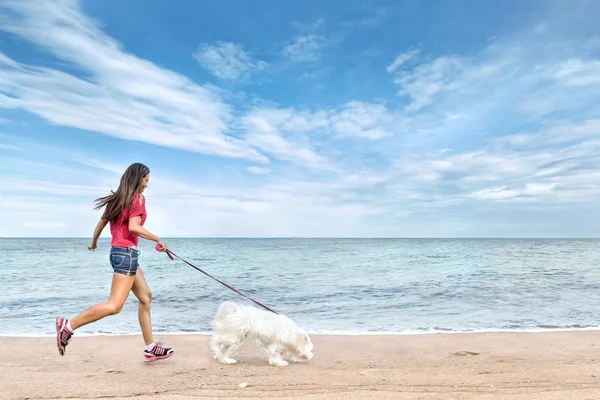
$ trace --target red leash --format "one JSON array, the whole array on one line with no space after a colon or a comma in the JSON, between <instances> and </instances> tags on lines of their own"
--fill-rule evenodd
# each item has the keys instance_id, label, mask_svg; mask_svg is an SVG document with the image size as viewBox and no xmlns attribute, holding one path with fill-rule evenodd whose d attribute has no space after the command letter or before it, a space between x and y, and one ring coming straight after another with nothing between
<instances>
[{"instance_id":1,"label":"red leash","mask_svg":"<svg viewBox=\"0 0 600 400\"><path fill-rule=\"evenodd\" d=\"M272 312L278 314L277 312L266 306L250 298L242 293L238 290L225 283L218 279L212 276L206 272L187 261L183 259L171 251L172 250L167 249L166 252L170 259L174 260L173 256L177 257L177 258L209 277L215 280L223 285L229 289L235 292L251 301L267 310ZM155 247L157 251L161 251L162 247L158 243Z\"/></svg>"}]
</instances>

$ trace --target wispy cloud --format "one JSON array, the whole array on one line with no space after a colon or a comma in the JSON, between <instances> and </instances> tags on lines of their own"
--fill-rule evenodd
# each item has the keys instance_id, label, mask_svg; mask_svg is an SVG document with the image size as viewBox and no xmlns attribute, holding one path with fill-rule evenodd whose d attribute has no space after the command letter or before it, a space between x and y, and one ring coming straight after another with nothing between
<instances>
[{"instance_id":1,"label":"wispy cloud","mask_svg":"<svg viewBox=\"0 0 600 400\"><path fill-rule=\"evenodd\" d=\"M474 106L470 110L487 113L491 108L504 107L514 109L513 104L520 104L523 110L544 110L538 116L556 111L574 110L580 107L591 108L581 103L583 97L588 99L598 92L592 89L600 84L600 62L592 57L581 55L590 53L591 49L583 49L576 41L560 40L539 34L528 32L518 36L523 39L504 40L498 39L474 54L466 55L445 55L429 61L413 50L402 54L386 69L394 76L394 82L399 88L399 94L410 99L405 111L411 112L428 111L444 108L449 112L469 114L467 104ZM568 96L576 105L567 101L559 101L558 96Z\"/></svg>"},{"instance_id":2,"label":"wispy cloud","mask_svg":"<svg viewBox=\"0 0 600 400\"><path fill-rule=\"evenodd\" d=\"M525 200L535 196L546 195L552 192L556 186L555 182L551 184L526 184L524 187L511 189L506 186L485 189L471 193L467 196L477 199L486 200L503 200L520 198L520 199Z\"/></svg>"},{"instance_id":3,"label":"wispy cloud","mask_svg":"<svg viewBox=\"0 0 600 400\"><path fill-rule=\"evenodd\" d=\"M258 175L266 175L272 172L267 168L255 166L249 166L251 167L247 167L247 171L253 174Z\"/></svg>"},{"instance_id":4,"label":"wispy cloud","mask_svg":"<svg viewBox=\"0 0 600 400\"><path fill-rule=\"evenodd\" d=\"M21 147L7 144L1 143L0 144L0 149L9 150L15 150L20 151L18 150L23 150Z\"/></svg>"},{"instance_id":5,"label":"wispy cloud","mask_svg":"<svg viewBox=\"0 0 600 400\"><path fill-rule=\"evenodd\" d=\"M415 68L409 71L404 71L398 74L394 81L400 88L399 94L408 96L412 101L406 110L413 111L417 111L433 102L435 97L445 92L454 91L458 91L464 87L460 74L464 73L465 67L465 60L460 57L445 56L437 59L430 63L422 64ZM392 64L387 68L388 72L394 72L414 56L405 53L398 56Z\"/></svg>"},{"instance_id":6,"label":"wispy cloud","mask_svg":"<svg viewBox=\"0 0 600 400\"><path fill-rule=\"evenodd\" d=\"M242 118L242 124L246 140L263 151L270 154L279 159L284 160L313 169L331 168L329 161L325 158L317 154L313 149L300 145L298 141L294 142L291 133L295 136L299 136L301 132L301 126L308 124L314 124L314 121L310 121L293 115L287 110L257 109ZM290 129L289 131L284 128Z\"/></svg>"},{"instance_id":7,"label":"wispy cloud","mask_svg":"<svg viewBox=\"0 0 600 400\"><path fill-rule=\"evenodd\" d=\"M308 34L304 35L299 35L294 38L293 42L287 45L284 49L284 54L292 60L300 62L307 62L316 61L320 56L322 45L324 38L321 36L314 34Z\"/></svg>"},{"instance_id":8,"label":"wispy cloud","mask_svg":"<svg viewBox=\"0 0 600 400\"><path fill-rule=\"evenodd\" d=\"M374 204L361 204L352 199L345 201L345 192L351 185L352 178L340 182L318 183L296 180L274 179L267 183L255 186L232 187L226 184L218 186L199 185L157 171L147 192L149 212L153 215L148 227L162 236L175 235L208 235L263 236L283 235L288 236L310 236L315 222L324 224L321 235L335 235L334 231L350 225L356 216L378 215L385 210ZM92 198L108 193L109 187L41 181L34 179L12 178L0 182L0 188L3 194L0 200L0 217L10 225L10 233L5 224L0 226L0 235L21 235L25 232L35 232L36 228L57 228L45 234L56 236L64 235L65 230L77 235L89 235L89 231L99 214L92 211ZM54 226L54 220L48 215L49 211L77 216L77 227L67 223L64 227ZM93 163L100 170L105 171L104 166L113 164L109 161L99 160ZM83 181L92 183L99 174L91 172ZM118 182L118 175L113 175L114 184ZM184 220L176 217L183 214L187 216ZM37 221L38 226L30 225L30 221Z\"/></svg>"},{"instance_id":9,"label":"wispy cloud","mask_svg":"<svg viewBox=\"0 0 600 400\"><path fill-rule=\"evenodd\" d=\"M353 136L376 140L393 134L399 128L399 122L398 118L394 113L390 112L386 106L382 104L373 104L358 102L354 101L347 104L337 113L331 116L330 121L333 131L337 134L343 136Z\"/></svg>"},{"instance_id":10,"label":"wispy cloud","mask_svg":"<svg viewBox=\"0 0 600 400\"><path fill-rule=\"evenodd\" d=\"M320 27L324 24L323 20L317 20L314 24L306 25L307 24L293 23L294 27L299 30L299 34L294 37L291 42L286 45L283 50L283 55L296 62L312 62L319 59L326 40L324 36L318 33Z\"/></svg>"},{"instance_id":11,"label":"wispy cloud","mask_svg":"<svg viewBox=\"0 0 600 400\"><path fill-rule=\"evenodd\" d=\"M390 14L390 7L383 7L369 13L370 15L350 21L346 21L342 22L341 26L352 27L372 27L381 26L388 18Z\"/></svg>"},{"instance_id":12,"label":"wispy cloud","mask_svg":"<svg viewBox=\"0 0 600 400\"><path fill-rule=\"evenodd\" d=\"M589 204L591 197L600 194L600 186L595 183L600 175L600 126L598 122L600 94L598 59L591 55L600 49L593 41L584 42L558 38L546 32L524 30L506 39L498 39L471 54L451 54L433 58L420 50L401 53L387 68L406 103L399 112L398 121L404 121L406 143L413 143L412 149L401 158L397 157L398 149L408 150L394 143L382 152L392 165L390 178L379 185L389 198L401 193L412 197L410 209L444 210L463 213L467 210L485 210L489 207L512 207L512 213L521 208L537 212L550 209L565 209L575 204ZM459 149L436 151L449 143Z\"/></svg>"},{"instance_id":13,"label":"wispy cloud","mask_svg":"<svg viewBox=\"0 0 600 400\"><path fill-rule=\"evenodd\" d=\"M431 197L432 191L444 195L445 201L438 204L442 207L468 204L473 199L479 203L494 202L517 202L534 204L539 207L543 204L569 208L575 203L588 202L592 193L600 193L600 185L596 183L600 175L600 123L596 120L589 120L579 124L556 125L526 134L515 134L492 139L483 147L474 151L462 152L446 151L425 156L415 156L398 164L395 176L385 185L405 188Z\"/></svg>"},{"instance_id":14,"label":"wispy cloud","mask_svg":"<svg viewBox=\"0 0 600 400\"><path fill-rule=\"evenodd\" d=\"M242 141L226 134L232 115L231 108L220 99L218 93L210 88L198 85L181 75L159 67L150 62L126 53L117 42L100 31L94 21L85 16L75 2L9 1L0 5L6 12L0 21L1 29L28 40L62 60L68 62L89 76L88 80L53 69L24 65L0 53L0 90L4 93L0 99L0 106L25 109L53 123L102 133L121 138L227 157L243 158L264 162L266 158Z\"/></svg>"},{"instance_id":15,"label":"wispy cloud","mask_svg":"<svg viewBox=\"0 0 600 400\"><path fill-rule=\"evenodd\" d=\"M385 68L388 73L392 73L412 59L418 54L419 50L415 49L405 52L399 54L390 65Z\"/></svg>"},{"instance_id":16,"label":"wispy cloud","mask_svg":"<svg viewBox=\"0 0 600 400\"><path fill-rule=\"evenodd\" d=\"M323 160L309 148L302 148L277 135L253 134L241 139L232 133L234 118L241 116L220 98L218 90L196 84L185 77L124 52L119 44L99 30L93 21L83 15L76 2L56 3L44 2L26 3L9 1L1 4L16 16L0 28L31 41L60 59L71 63L91 76L88 80L57 70L22 64L0 53L0 90L13 97L7 97L4 106L25 109L53 123L101 133L120 138L225 157L240 158L262 163L269 162L266 153L278 159L304 161L309 167L318 164Z\"/></svg>"},{"instance_id":17,"label":"wispy cloud","mask_svg":"<svg viewBox=\"0 0 600 400\"><path fill-rule=\"evenodd\" d=\"M298 110L291 108L280 108L266 107L253 109L245 119L247 130L251 127L255 130L267 131L290 137L295 137L304 142L307 137L323 137L323 135L336 139L345 139L353 137L371 140L378 140L404 131L403 117L392 111L383 104L353 101L336 108L308 110L304 109Z\"/></svg>"},{"instance_id":18,"label":"wispy cloud","mask_svg":"<svg viewBox=\"0 0 600 400\"><path fill-rule=\"evenodd\" d=\"M213 75L220 79L231 81L247 79L253 72L265 70L268 66L266 62L254 59L252 54L244 50L243 44L219 41L214 44L202 43L193 55L200 65Z\"/></svg>"},{"instance_id":19,"label":"wispy cloud","mask_svg":"<svg viewBox=\"0 0 600 400\"><path fill-rule=\"evenodd\" d=\"M249 101L235 107L230 98L238 94L196 84L184 76L127 53L118 42L104 34L74 3L32 3L7 0L0 5L13 11L1 16L0 28L26 39L67 65L69 72L23 63L0 53L0 107L25 109L55 124L80 128L117 137L225 157L241 158L245 162L224 168L260 176L246 182L168 176L158 167L149 190L150 207L156 207L152 222L163 234L192 235L308 236L449 235L466 232L474 235L487 229L515 229L532 226L538 234L547 232L529 223L535 216L558 228L570 222L563 215L592 210L600 193L600 40L557 32L550 22L487 41L479 50L456 53L407 46L402 54L378 44L389 55L375 68L389 79L388 87L357 98L336 97L329 103L298 104L282 83L279 105L254 93L243 93ZM90 214L91 199L111 189L126 166L97 156L78 155L71 160L79 164L76 172L51 181L5 173L0 180L0 216L26 232L23 221L54 222L38 212L42 204L57 212L67 211L85 219ZM262 67L261 61L236 42L203 44L196 53L214 75L225 81L245 80ZM328 44L321 20L310 26L296 24L296 36L284 46L283 55L292 61L309 63L321 59ZM326 78L304 71L316 86ZM83 175L91 168L103 173L104 179ZM505 216L527 215L505 224L499 219ZM389 99L382 96L389 88L397 93ZM296 85L301 72L288 79ZM332 58L332 68L345 70ZM11 138L10 145L23 146Z\"/></svg>"},{"instance_id":20,"label":"wispy cloud","mask_svg":"<svg viewBox=\"0 0 600 400\"><path fill-rule=\"evenodd\" d=\"M65 197L69 196L74 197L82 197L99 196L106 192L107 188L100 186L73 184L69 184L31 179L13 178L4 178L0 185L4 193L15 193L20 194L28 192L31 193L40 193L49 194L54 196Z\"/></svg>"}]
</instances>

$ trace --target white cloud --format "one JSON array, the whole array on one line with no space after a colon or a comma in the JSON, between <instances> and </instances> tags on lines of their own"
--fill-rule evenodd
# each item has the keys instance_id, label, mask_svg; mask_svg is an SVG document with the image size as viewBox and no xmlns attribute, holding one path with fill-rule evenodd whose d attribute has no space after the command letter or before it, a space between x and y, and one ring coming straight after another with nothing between
<instances>
[{"instance_id":1,"label":"white cloud","mask_svg":"<svg viewBox=\"0 0 600 400\"><path fill-rule=\"evenodd\" d=\"M471 197L482 200L492 200L527 199L528 196L539 196L548 194L552 192L556 185L554 182L550 184L528 184L524 187L519 189L510 189L506 186L481 190L467 195L467 197Z\"/></svg>"},{"instance_id":2,"label":"white cloud","mask_svg":"<svg viewBox=\"0 0 600 400\"><path fill-rule=\"evenodd\" d=\"M388 19L390 12L390 7L383 7L376 10L370 15L366 17L359 19L351 21L342 22L341 25L348 27L373 27L382 25L386 19Z\"/></svg>"},{"instance_id":3,"label":"white cloud","mask_svg":"<svg viewBox=\"0 0 600 400\"><path fill-rule=\"evenodd\" d=\"M268 168L253 166L251 166L246 168L247 171L253 174L260 175L265 175L271 173L271 172Z\"/></svg>"},{"instance_id":4,"label":"white cloud","mask_svg":"<svg viewBox=\"0 0 600 400\"><path fill-rule=\"evenodd\" d=\"M352 101L337 108L309 110L304 109L298 110L291 108L282 109L269 107L255 108L244 117L245 127L249 132L260 132L295 138L300 142L308 142L310 137L318 137L328 136L338 139L345 139L352 137L374 140L381 139L406 130L405 121L403 117L391 111L383 104ZM254 136L249 136L247 141L256 145ZM267 152L266 148L260 148Z\"/></svg>"},{"instance_id":5,"label":"white cloud","mask_svg":"<svg viewBox=\"0 0 600 400\"><path fill-rule=\"evenodd\" d=\"M341 203L334 198L343 198L344 189L350 183L320 184L311 182L276 180L258 187L232 187L226 183L218 187L210 187L164 175L157 170L146 193L149 216L146 226L150 231L161 236L178 235L271 236L275 235L292 236L311 236L315 226L321 226L320 232L325 236L338 236L343 229L351 229L359 218L382 213L384 209L375 204L364 204L349 202ZM92 209L92 199L107 193L110 187L92 186L83 184L51 183L31 179L14 178L0 182L0 189L4 195L0 198L0 219L6 222L0 225L0 236L35 236L39 229L46 229L45 236L89 236L90 232L100 214ZM68 213L72 222L65 222L64 226L52 225L53 220L48 220L48 212L63 214ZM104 166L112 163L100 160L95 165L104 172ZM82 181L93 181L97 174L90 172L88 177L81 177ZM22 221L40 221L39 225L26 224ZM118 182L118 175L113 175L114 182ZM180 215L187 215L183 220Z\"/></svg>"},{"instance_id":6,"label":"white cloud","mask_svg":"<svg viewBox=\"0 0 600 400\"><path fill-rule=\"evenodd\" d=\"M325 37L317 33L318 29L323 25L323 20L317 20L314 24L308 25L296 23L292 24L301 32L294 37L292 41L285 46L283 50L283 55L297 62L312 62L318 60L326 43Z\"/></svg>"},{"instance_id":7,"label":"white cloud","mask_svg":"<svg viewBox=\"0 0 600 400\"><path fill-rule=\"evenodd\" d=\"M245 135L246 140L254 146L269 154L279 159L289 161L299 165L314 169L330 169L329 161L316 153L313 149L300 145L284 137L284 133L280 131L280 126L277 125L279 117L276 112L271 112L268 110L257 110L244 117L242 123L246 132Z\"/></svg>"},{"instance_id":8,"label":"white cloud","mask_svg":"<svg viewBox=\"0 0 600 400\"><path fill-rule=\"evenodd\" d=\"M247 79L254 71L261 71L267 68L268 64L263 61L253 59L253 55L245 51L242 44L229 42L218 41L214 44L202 43L193 55L199 64L209 72L218 78L225 80L234 80Z\"/></svg>"},{"instance_id":9,"label":"white cloud","mask_svg":"<svg viewBox=\"0 0 600 400\"><path fill-rule=\"evenodd\" d=\"M435 236L486 233L486 226L505 226L518 233L519 226L545 235L547 225L560 232L575 216L592 224L600 221L591 212L600 193L600 87L596 41L578 41L552 34L552 25L532 33L520 32L507 39L498 39L469 54L431 54L424 48L390 56L386 69L406 102L395 109L397 99L341 101L320 107L293 105L284 108L254 97L244 114L225 103L218 88L200 86L188 79L125 52L117 42L103 34L78 8L59 3L3 2L12 9L27 10L27 17L0 26L41 46L81 76L24 64L0 53L0 107L24 108L54 123L86 129L128 139L255 161L228 169L257 174L269 174L268 179L253 179L252 187L235 180L174 179L154 171L148 196L152 214L149 224L161 235L332 236ZM23 221L47 221L44 212L69 212L78 223L56 228L57 234L77 233L82 220L92 226L97 214L91 211L91 200L110 189L114 183L86 178L80 171L50 182L3 173L0 182L0 218L19 231L0 226L0 235L28 233ZM257 61L238 45L214 47L213 61L222 63L223 79L244 79ZM289 44L287 56L296 60L316 60L326 43L318 31L321 24L299 28L298 36ZM76 156L78 163L117 175L125 169L118 162ZM286 162L275 162L265 168L266 157ZM512 215L510 225L499 220Z\"/></svg>"},{"instance_id":10,"label":"white cloud","mask_svg":"<svg viewBox=\"0 0 600 400\"><path fill-rule=\"evenodd\" d=\"M385 68L388 73L392 73L409 61L416 57L416 56L419 52L420 51L416 49L405 52L401 53L400 53L388 67Z\"/></svg>"},{"instance_id":11,"label":"white cloud","mask_svg":"<svg viewBox=\"0 0 600 400\"><path fill-rule=\"evenodd\" d=\"M555 75L556 81L561 81L564 85L569 86L600 85L600 60L587 60L577 58L573 59L570 59L563 63L561 63Z\"/></svg>"},{"instance_id":12,"label":"white cloud","mask_svg":"<svg viewBox=\"0 0 600 400\"><path fill-rule=\"evenodd\" d=\"M22 148L17 146L1 143L0 144L0 149L11 150L15 150L20 151L18 150L23 150Z\"/></svg>"},{"instance_id":13,"label":"white cloud","mask_svg":"<svg viewBox=\"0 0 600 400\"><path fill-rule=\"evenodd\" d=\"M27 39L89 74L91 79L87 80L56 70L31 66L20 63L0 53L0 90L11 95L4 103L5 107L19 107L36 114L53 123L102 133L120 138L226 157L242 158L258 162L268 162L268 158L256 149L267 152L274 157L315 168L325 165L325 160L311 149L291 142L276 134L267 135L253 127L253 133L248 135L245 140L229 134L234 121L234 110L220 99L216 90L195 84L185 77L124 52L118 43L100 31L92 21L83 14L75 3L50 3L46 2L26 3L8 1L2 5L15 12L20 18L5 25L1 28ZM244 116L242 120L251 121L253 116ZM234 48L233 54L244 59Z\"/></svg>"},{"instance_id":14,"label":"white cloud","mask_svg":"<svg viewBox=\"0 0 600 400\"><path fill-rule=\"evenodd\" d=\"M544 130L528 133L528 140L488 141L487 145L475 151L458 152L449 150L399 157L396 164L385 172L377 173L370 170L356 170L345 176L327 175L318 180L280 179L278 171L271 171L269 182L255 186L230 187L227 181L216 187L166 177L158 168L148 192L151 230L161 235L274 236L324 236L433 235L459 235L457 226L448 222L448 215L461 215L463 234L470 235L468 214L487 209L486 205L520 207L529 207L532 213L555 207L560 210L572 209L574 204L586 205L600 194L599 178L600 144L594 133L594 121L587 121L577 125L564 125L562 129ZM108 191L112 186L64 183L17 179L2 179L0 190L4 195L0 202L0 218L20 226L25 215L31 220L45 220L40 209L77 215L78 226L87 224L92 226L97 215L91 208L91 200ZM278 110L270 116L261 116L266 119L263 131L270 135L269 126L279 135L278 126L287 126L287 133L301 132L309 126L310 118L293 124L289 122L295 113ZM97 159L84 164L114 174L115 184L122 168L109 161ZM49 232L58 235L90 234L68 224ZM574 141L556 151L559 135L567 139L572 132L580 132ZM491 217L478 216L473 229L480 229ZM9 232L22 235L34 231L29 228ZM96 174L91 173L89 178L83 177L83 182L90 182ZM381 217L387 222L373 223L373 219ZM176 217L184 213L188 217L183 221ZM418 226L409 222L414 218L418 219ZM501 209L493 209L493 214L498 214ZM436 229L441 220L446 224ZM8 233L0 227L0 235Z\"/></svg>"},{"instance_id":15,"label":"white cloud","mask_svg":"<svg viewBox=\"0 0 600 400\"><path fill-rule=\"evenodd\" d=\"M540 110L531 114L536 117L558 111L576 111L581 108L591 108L586 102L593 98L599 98L597 88L600 84L600 60L580 54L589 54L592 49L583 49L580 43L574 40L557 40L547 35L534 35L526 31L505 40L497 40L470 55L450 54L427 60L423 55L417 63L415 50L402 54L386 69L395 76L393 80L399 89L399 95L407 97L410 101L404 110L409 113L441 112L462 114L468 117L475 115L482 119L488 118L490 112L498 112L499 108L515 110L514 104L519 105L518 110L528 113ZM411 68L401 68L410 60Z\"/></svg>"},{"instance_id":16,"label":"white cloud","mask_svg":"<svg viewBox=\"0 0 600 400\"><path fill-rule=\"evenodd\" d=\"M400 119L389 111L384 104L371 104L354 101L346 104L339 112L331 116L330 121L333 131L342 136L352 136L361 137L369 139L380 139L384 137L392 135L401 125Z\"/></svg>"},{"instance_id":17,"label":"white cloud","mask_svg":"<svg viewBox=\"0 0 600 400\"><path fill-rule=\"evenodd\" d=\"M555 146L561 146L563 151L567 149L569 144L581 142L588 142L595 139L600 139L600 118L594 118L576 123L568 121L554 121L548 126L541 127L538 131L530 132L525 132L498 137L493 139L494 144L514 149L530 149L530 150L551 148Z\"/></svg>"},{"instance_id":18,"label":"white cloud","mask_svg":"<svg viewBox=\"0 0 600 400\"><path fill-rule=\"evenodd\" d=\"M600 174L600 125L597 120L589 120L576 123L552 125L526 134L519 133L487 141L486 145L474 151L459 152L447 151L423 155L413 155L409 160L400 160L395 167L396 173L387 185L419 193L422 197L431 199L437 194L443 194L443 200L433 200L440 208L461 206L465 207L470 198L478 202L469 207L481 207L490 202L500 201L526 203L542 208L549 206L566 208L588 204L594 195L600 194L600 186L597 182Z\"/></svg>"},{"instance_id":19,"label":"white cloud","mask_svg":"<svg viewBox=\"0 0 600 400\"><path fill-rule=\"evenodd\" d=\"M321 50L323 46L324 37L316 34L308 34L304 35L297 35L290 44L286 45L283 51L284 55L297 62L310 62L318 60L321 54Z\"/></svg>"},{"instance_id":20,"label":"white cloud","mask_svg":"<svg viewBox=\"0 0 600 400\"><path fill-rule=\"evenodd\" d=\"M290 108L257 107L248 112L241 120L241 129L247 142L253 146L270 155L281 160L286 160L316 170L341 171L334 161L323 155L321 149L316 149L310 145L312 141L322 143L325 138L343 140L352 137L371 140L379 140L393 135L404 130L403 119L390 111L384 104L373 104L354 101L343 105L338 109L332 108L328 110L298 110Z\"/></svg>"},{"instance_id":21,"label":"white cloud","mask_svg":"<svg viewBox=\"0 0 600 400\"><path fill-rule=\"evenodd\" d=\"M250 148L242 141L226 134L232 115L231 107L225 104L213 89L198 85L183 76L126 53L117 42L100 31L94 22L83 14L75 2L50 2L42 1L22 2L4 1L0 7L12 12L0 17L0 28L28 40L85 73L87 80L56 70L25 65L0 54L0 90L5 93L0 98L0 107L21 108L38 115L53 123L102 133L121 138L227 157L243 158L264 162L267 158Z\"/></svg>"},{"instance_id":22,"label":"white cloud","mask_svg":"<svg viewBox=\"0 0 600 400\"><path fill-rule=\"evenodd\" d=\"M399 94L409 96L413 102L407 108L408 111L417 111L430 104L437 95L446 91L454 91L463 87L462 83L458 78L464 68L465 61L459 57L449 57L445 56L439 58L428 64L422 64L409 71L400 72L394 80L394 81L400 88ZM393 72L398 66L398 57L395 62L388 68ZM403 63L408 59L401 59L400 62Z\"/></svg>"},{"instance_id":23,"label":"white cloud","mask_svg":"<svg viewBox=\"0 0 600 400\"><path fill-rule=\"evenodd\" d=\"M72 159L74 162L104 171L119 175L123 173L126 169L128 165L125 165L110 163L87 157L73 156Z\"/></svg>"},{"instance_id":24,"label":"white cloud","mask_svg":"<svg viewBox=\"0 0 600 400\"><path fill-rule=\"evenodd\" d=\"M15 193L19 194L26 193L42 193L49 195L60 197L83 197L100 196L106 193L110 188L99 186L60 183L56 182L49 182L40 180L17 178L4 177L0 183L0 187L4 193Z\"/></svg>"}]
</instances>

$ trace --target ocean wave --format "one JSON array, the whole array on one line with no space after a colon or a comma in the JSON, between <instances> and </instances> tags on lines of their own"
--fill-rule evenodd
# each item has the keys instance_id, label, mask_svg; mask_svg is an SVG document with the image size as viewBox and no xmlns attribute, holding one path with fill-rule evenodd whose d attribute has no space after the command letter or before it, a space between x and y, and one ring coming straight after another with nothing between
<instances>
[{"instance_id":1,"label":"ocean wave","mask_svg":"<svg viewBox=\"0 0 600 400\"><path fill-rule=\"evenodd\" d=\"M469 329L428 328L404 330L400 331L376 330L367 331L347 330L306 330L311 335L334 336L345 336L414 335L449 334L474 334L515 333L539 333L562 332L595 331L600 331L600 326L555 326L550 327L525 328L503 328ZM77 337L129 336L141 336L141 332L115 332L97 331L95 332L77 332ZM214 333L210 331L196 331L192 330L170 331L162 331L155 331L156 336L163 336L194 335L209 336ZM56 333L1 333L0 338L39 338L54 337Z\"/></svg>"}]
</instances>

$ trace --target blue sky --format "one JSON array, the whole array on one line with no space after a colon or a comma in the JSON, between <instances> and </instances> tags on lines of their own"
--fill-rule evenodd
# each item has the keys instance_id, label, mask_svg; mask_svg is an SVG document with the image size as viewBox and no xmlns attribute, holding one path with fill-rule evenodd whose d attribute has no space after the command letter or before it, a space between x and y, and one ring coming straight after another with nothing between
<instances>
[{"instance_id":1,"label":"blue sky","mask_svg":"<svg viewBox=\"0 0 600 400\"><path fill-rule=\"evenodd\" d=\"M600 219L597 209L600 188L600 3L593 1L400 1L325 1L199 2L135 1L6 1L0 3L0 236L90 236L100 214L92 209L94 199L117 187L119 176L131 162L145 162L152 171L148 193L148 229L160 236L447 237L599 237Z\"/></svg>"}]
</instances>

